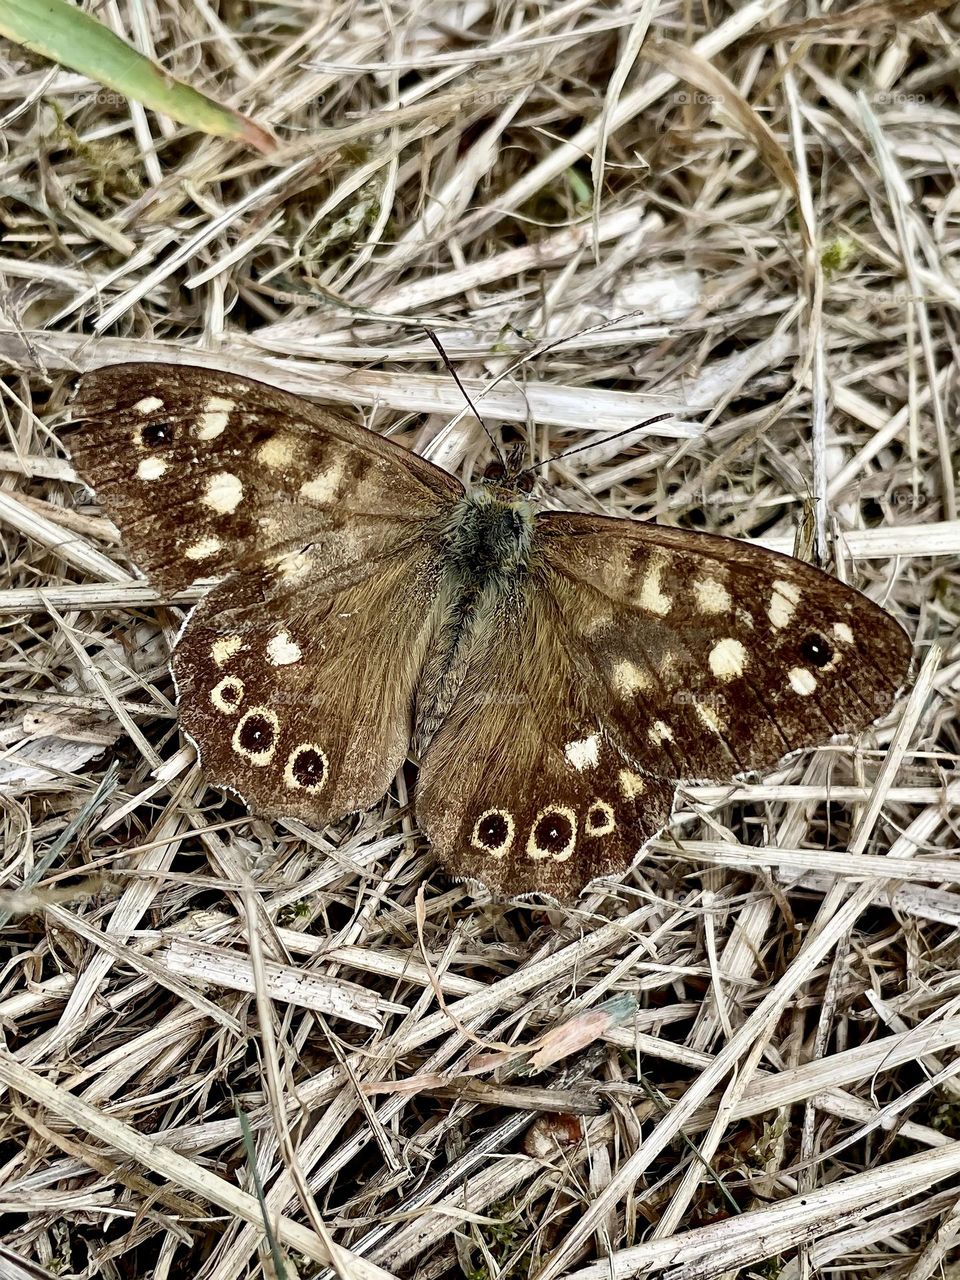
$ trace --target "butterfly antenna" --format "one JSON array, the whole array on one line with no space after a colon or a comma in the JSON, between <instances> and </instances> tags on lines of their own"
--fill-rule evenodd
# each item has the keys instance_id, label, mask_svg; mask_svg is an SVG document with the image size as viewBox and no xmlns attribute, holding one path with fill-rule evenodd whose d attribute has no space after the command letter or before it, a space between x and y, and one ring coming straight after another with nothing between
<instances>
[{"instance_id":1,"label":"butterfly antenna","mask_svg":"<svg viewBox=\"0 0 960 1280\"><path fill-rule=\"evenodd\" d=\"M518 474L523 475L551 462L567 458L577 453L604 445L623 436L676 416L674 413L663 413L623 429L601 440L597 440L578 446L555 455L549 455L525 468Z\"/></svg>"},{"instance_id":2,"label":"butterfly antenna","mask_svg":"<svg viewBox=\"0 0 960 1280\"><path fill-rule=\"evenodd\" d=\"M532 348L510 365L505 368L495 377L483 387L478 398L482 398L507 378L528 363L541 356L574 340L613 328L627 320L633 319L644 314L643 309L638 309L578 330L574 333L562 336Z\"/></svg>"},{"instance_id":3,"label":"butterfly antenna","mask_svg":"<svg viewBox=\"0 0 960 1280\"><path fill-rule=\"evenodd\" d=\"M506 470L506 460L496 439L483 420L457 372L452 364L435 332L424 325L424 331L436 349L448 371L454 380L469 407L492 444L499 460Z\"/></svg>"}]
</instances>

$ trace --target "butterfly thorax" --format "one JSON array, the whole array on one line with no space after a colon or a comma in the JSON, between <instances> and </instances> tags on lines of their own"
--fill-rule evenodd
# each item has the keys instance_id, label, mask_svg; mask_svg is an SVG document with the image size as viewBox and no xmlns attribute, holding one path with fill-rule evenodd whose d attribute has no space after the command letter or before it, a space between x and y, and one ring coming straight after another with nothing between
<instances>
[{"instance_id":1,"label":"butterfly thorax","mask_svg":"<svg viewBox=\"0 0 960 1280\"><path fill-rule=\"evenodd\" d=\"M473 487L454 507L444 531L444 538L448 573L459 587L481 591L489 587L508 588L529 568L533 529L533 513L530 501L512 489L487 483Z\"/></svg>"},{"instance_id":2,"label":"butterfly thorax","mask_svg":"<svg viewBox=\"0 0 960 1280\"><path fill-rule=\"evenodd\" d=\"M434 615L434 629L417 696L413 739L415 750L421 754L450 709L469 671L471 653L495 625L506 602L514 600L531 566L534 519L531 503L516 490L487 483L471 489L454 507L442 530L443 570L437 606Z\"/></svg>"}]
</instances>

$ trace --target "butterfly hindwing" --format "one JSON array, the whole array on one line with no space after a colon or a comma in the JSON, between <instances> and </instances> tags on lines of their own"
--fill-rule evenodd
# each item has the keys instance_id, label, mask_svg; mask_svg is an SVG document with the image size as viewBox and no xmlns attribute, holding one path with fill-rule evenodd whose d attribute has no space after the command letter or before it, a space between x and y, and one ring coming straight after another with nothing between
<instances>
[{"instance_id":1,"label":"butterfly hindwing","mask_svg":"<svg viewBox=\"0 0 960 1280\"><path fill-rule=\"evenodd\" d=\"M550 513L537 518L547 595L563 620L564 645L592 705L622 749L648 772L666 778L720 779L771 766L793 750L864 728L886 713L907 676L911 650L906 633L887 613L861 593L804 562L731 539L617 519Z\"/></svg>"},{"instance_id":2,"label":"butterfly hindwing","mask_svg":"<svg viewBox=\"0 0 960 1280\"><path fill-rule=\"evenodd\" d=\"M467 675L450 711L425 750L417 787L417 814L442 863L451 874L484 883L496 893L515 895L537 893L563 899L595 877L625 871L642 847L669 820L675 784L641 775L616 749L604 733L556 625L549 603L532 588L519 598L505 599L480 618Z\"/></svg>"},{"instance_id":3,"label":"butterfly hindwing","mask_svg":"<svg viewBox=\"0 0 960 1280\"><path fill-rule=\"evenodd\" d=\"M234 575L212 590L191 614L174 654L173 667L178 689L182 727L196 744L207 779L237 791L257 814L299 818L316 827L372 805L384 794L408 752L414 689L430 634L439 568L435 547L419 539L374 562L359 559L349 571L329 572L322 553L299 553L273 567Z\"/></svg>"},{"instance_id":4,"label":"butterfly hindwing","mask_svg":"<svg viewBox=\"0 0 960 1280\"><path fill-rule=\"evenodd\" d=\"M73 462L119 528L131 559L165 592L177 591L199 577L218 577L279 553L326 538L333 558L352 555L363 544L374 554L402 529L429 518L464 492L456 478L397 445L355 424L344 414L267 385L236 375L190 366L134 363L106 366L83 376L73 411L80 424L68 441Z\"/></svg>"}]
</instances>

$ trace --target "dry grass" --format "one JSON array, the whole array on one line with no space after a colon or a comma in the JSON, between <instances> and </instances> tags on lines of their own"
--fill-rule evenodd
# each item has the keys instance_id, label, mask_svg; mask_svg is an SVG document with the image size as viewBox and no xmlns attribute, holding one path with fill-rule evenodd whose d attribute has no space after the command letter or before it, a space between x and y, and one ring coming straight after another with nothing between
<instances>
[{"instance_id":1,"label":"dry grass","mask_svg":"<svg viewBox=\"0 0 960 1280\"><path fill-rule=\"evenodd\" d=\"M960 990L958 642L960 528L955 492L960 219L956 9L911 3L817 4L665 3L222 5L140 0L101 9L179 74L270 124L284 143L277 160L186 132L10 48L2 49L0 193L2 650L3 965L0 969L0 1275L220 1280L277 1275L555 1280L866 1277L960 1276ZM505 378L483 401L487 418L539 455L589 441L596 448L548 467L547 504L658 519L822 550L843 575L886 604L915 633L920 674L913 692L859 744L811 751L763 781L690 791L679 820L629 875L564 909L487 901L438 876L406 806L412 770L377 811L329 831L262 822L203 784L177 732L166 658L188 600L164 601L134 576L97 504L75 483L57 439L71 371L119 359L189 358L274 380L294 391L366 407L367 421L469 477L489 448L461 398L422 331L432 325L473 393L541 343L569 337ZM605 444L605 436L667 407L674 423Z\"/></svg>"}]
</instances>

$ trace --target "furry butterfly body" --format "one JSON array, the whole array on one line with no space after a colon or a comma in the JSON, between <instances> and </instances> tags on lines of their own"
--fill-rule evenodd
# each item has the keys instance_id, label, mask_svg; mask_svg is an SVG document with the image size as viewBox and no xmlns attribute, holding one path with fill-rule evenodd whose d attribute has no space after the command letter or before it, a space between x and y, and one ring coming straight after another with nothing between
<instances>
[{"instance_id":1,"label":"furry butterfly body","mask_svg":"<svg viewBox=\"0 0 960 1280\"><path fill-rule=\"evenodd\" d=\"M209 779L238 791L256 812L321 825L378 802L411 749L420 762L416 814L447 869L502 893L569 897L596 876L623 871L669 818L678 780L728 778L774 764L792 750L865 727L886 712L907 675L911 647L901 627L863 595L807 564L737 541L627 520L537 511L519 485L491 480L466 491L457 478L332 411L245 378L190 367L137 364L105 367L83 377L78 404L81 425L69 445L76 465L118 525L132 559L166 592L201 577L223 577L190 615L172 658L183 728L196 743Z\"/></svg>"}]
</instances>

